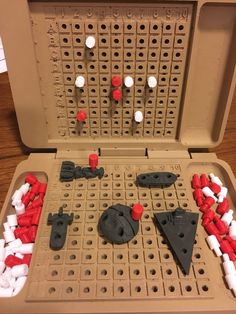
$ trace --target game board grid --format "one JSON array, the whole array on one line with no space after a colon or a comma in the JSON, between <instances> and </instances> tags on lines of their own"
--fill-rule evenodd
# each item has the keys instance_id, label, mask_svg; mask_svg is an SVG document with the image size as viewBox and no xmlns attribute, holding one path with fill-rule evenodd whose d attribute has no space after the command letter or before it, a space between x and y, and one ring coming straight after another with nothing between
<instances>
[{"instance_id":1,"label":"game board grid","mask_svg":"<svg viewBox=\"0 0 236 314\"><path fill-rule=\"evenodd\" d=\"M186 209L190 210L187 190L181 172L174 186L166 189L150 189L137 187L135 183L136 176L140 171L126 171L124 166L112 171L112 167L105 169L106 177L101 180L96 179L88 180L82 179L64 183L58 182L58 173L59 165L54 168L54 179L49 184L46 204L41 221L37 245L29 279L29 284L27 296L27 301L43 300L118 299L179 298L212 298L211 284L204 254L199 244L199 238L197 234L193 252L191 269L189 276L184 276L174 260L164 240L153 222L153 213L158 211L172 210L176 207L185 205ZM97 234L97 223L100 216L105 209L112 204L121 203L131 206L138 201L143 204L145 210L141 220L138 234L128 243L120 245L111 244ZM49 212L56 212L61 205L66 213L74 213L74 220L68 231L65 247L59 251L53 251L49 249L49 240L51 227L47 225L47 217Z\"/></svg>"}]
</instances>

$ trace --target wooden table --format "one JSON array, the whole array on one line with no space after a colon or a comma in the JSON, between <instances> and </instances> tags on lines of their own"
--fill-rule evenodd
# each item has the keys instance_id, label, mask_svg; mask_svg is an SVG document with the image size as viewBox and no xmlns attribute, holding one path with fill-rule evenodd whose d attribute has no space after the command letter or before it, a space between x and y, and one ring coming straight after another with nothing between
<instances>
[{"instance_id":1,"label":"wooden table","mask_svg":"<svg viewBox=\"0 0 236 314\"><path fill-rule=\"evenodd\" d=\"M0 169L0 209L2 206L16 167L19 162L27 158L27 153L24 146L21 141L14 109L12 97L7 73L0 74L0 106L1 110L0 119L0 162L1 160ZM210 151L216 152L219 158L224 160L229 163L236 177L236 93L235 93L223 141L221 145Z\"/></svg>"}]
</instances>

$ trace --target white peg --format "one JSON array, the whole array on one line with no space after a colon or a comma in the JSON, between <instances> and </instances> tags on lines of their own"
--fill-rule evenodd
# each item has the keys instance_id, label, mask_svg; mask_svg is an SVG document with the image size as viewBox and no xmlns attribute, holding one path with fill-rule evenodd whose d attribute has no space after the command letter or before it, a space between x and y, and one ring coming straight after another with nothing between
<instances>
[{"instance_id":1,"label":"white peg","mask_svg":"<svg viewBox=\"0 0 236 314\"><path fill-rule=\"evenodd\" d=\"M203 188L202 191L204 195L204 196L208 197L212 197L216 202L217 200L217 199L214 195L214 193L210 188L206 186L206 187Z\"/></svg>"},{"instance_id":2,"label":"white peg","mask_svg":"<svg viewBox=\"0 0 236 314\"><path fill-rule=\"evenodd\" d=\"M221 218L221 219L225 224L227 227L230 225L233 219L233 211L232 209L228 209L230 210L224 214L223 215Z\"/></svg>"},{"instance_id":3,"label":"white peg","mask_svg":"<svg viewBox=\"0 0 236 314\"><path fill-rule=\"evenodd\" d=\"M20 253L15 253L15 256L21 259L25 258L24 257L24 255Z\"/></svg>"},{"instance_id":4,"label":"white peg","mask_svg":"<svg viewBox=\"0 0 236 314\"><path fill-rule=\"evenodd\" d=\"M16 279L14 289L13 296L17 295L23 288L27 279L27 276L22 276L20 277L19 277Z\"/></svg>"},{"instance_id":5,"label":"white peg","mask_svg":"<svg viewBox=\"0 0 236 314\"><path fill-rule=\"evenodd\" d=\"M23 193L24 196L27 192L28 192L30 188L30 184L28 183L26 183L22 185L19 190Z\"/></svg>"},{"instance_id":6,"label":"white peg","mask_svg":"<svg viewBox=\"0 0 236 314\"><path fill-rule=\"evenodd\" d=\"M4 239L0 239L0 248L4 248L5 246L5 240Z\"/></svg>"},{"instance_id":7,"label":"white peg","mask_svg":"<svg viewBox=\"0 0 236 314\"><path fill-rule=\"evenodd\" d=\"M21 199L20 201L17 201L15 207L16 214L19 215L25 213L25 206L22 202Z\"/></svg>"},{"instance_id":8,"label":"white peg","mask_svg":"<svg viewBox=\"0 0 236 314\"><path fill-rule=\"evenodd\" d=\"M1 276L5 269L5 267L6 267L4 262L2 261L0 261L0 276Z\"/></svg>"},{"instance_id":9,"label":"white peg","mask_svg":"<svg viewBox=\"0 0 236 314\"><path fill-rule=\"evenodd\" d=\"M15 206L16 206L16 205L19 200L20 202L23 195L23 192L20 190L16 190L13 195L12 198L12 205Z\"/></svg>"},{"instance_id":10,"label":"white peg","mask_svg":"<svg viewBox=\"0 0 236 314\"><path fill-rule=\"evenodd\" d=\"M7 297L12 297L13 295L13 288L11 287L5 288L1 288L0 286L0 297L6 298Z\"/></svg>"},{"instance_id":11,"label":"white peg","mask_svg":"<svg viewBox=\"0 0 236 314\"><path fill-rule=\"evenodd\" d=\"M228 255L229 254L223 254L223 261L224 259L223 266L225 273L225 275L232 274L236 275L234 274L236 274L236 270L234 264L235 263L231 261Z\"/></svg>"},{"instance_id":12,"label":"white peg","mask_svg":"<svg viewBox=\"0 0 236 314\"><path fill-rule=\"evenodd\" d=\"M13 249L14 254L15 253L28 254L32 254L33 250L33 248L34 244L32 243L27 243L23 244L19 247Z\"/></svg>"},{"instance_id":13,"label":"white peg","mask_svg":"<svg viewBox=\"0 0 236 314\"><path fill-rule=\"evenodd\" d=\"M7 218L8 225L11 227L14 227L18 225L17 218L18 217L14 214L12 215L8 215Z\"/></svg>"},{"instance_id":14,"label":"white peg","mask_svg":"<svg viewBox=\"0 0 236 314\"><path fill-rule=\"evenodd\" d=\"M5 231L9 231L10 230L10 226L9 226L8 222L4 222L6 223L3 223L3 226Z\"/></svg>"},{"instance_id":15,"label":"white peg","mask_svg":"<svg viewBox=\"0 0 236 314\"><path fill-rule=\"evenodd\" d=\"M207 237L206 240L211 250L213 250L217 256L221 256L222 254L221 250L220 249L220 245L216 237L214 236L216 235L211 235Z\"/></svg>"},{"instance_id":16,"label":"white peg","mask_svg":"<svg viewBox=\"0 0 236 314\"><path fill-rule=\"evenodd\" d=\"M87 48L91 49L95 47L95 45L96 41L94 36L88 36L86 39L85 44Z\"/></svg>"},{"instance_id":17,"label":"white peg","mask_svg":"<svg viewBox=\"0 0 236 314\"><path fill-rule=\"evenodd\" d=\"M157 85L157 80L154 76L150 76L149 78L148 76L148 81L147 82L149 87L151 88L155 88Z\"/></svg>"},{"instance_id":18,"label":"white peg","mask_svg":"<svg viewBox=\"0 0 236 314\"><path fill-rule=\"evenodd\" d=\"M4 231L3 234L6 244L7 243L11 242L15 240L15 236L12 230L6 230L8 231Z\"/></svg>"},{"instance_id":19,"label":"white peg","mask_svg":"<svg viewBox=\"0 0 236 314\"><path fill-rule=\"evenodd\" d=\"M233 219L229 228L229 236L233 239L231 240L236 240L236 221L234 220Z\"/></svg>"},{"instance_id":20,"label":"white peg","mask_svg":"<svg viewBox=\"0 0 236 314\"><path fill-rule=\"evenodd\" d=\"M5 261L6 251L6 249L4 248L0 248L0 262L1 262Z\"/></svg>"},{"instance_id":21,"label":"white peg","mask_svg":"<svg viewBox=\"0 0 236 314\"><path fill-rule=\"evenodd\" d=\"M9 278L7 277L6 270L0 277L0 287L5 288L9 288L10 286L9 280L8 280Z\"/></svg>"},{"instance_id":22,"label":"white peg","mask_svg":"<svg viewBox=\"0 0 236 314\"><path fill-rule=\"evenodd\" d=\"M13 249L18 248L22 246L22 242L19 238L9 243L9 247L11 250L15 250Z\"/></svg>"},{"instance_id":23,"label":"white peg","mask_svg":"<svg viewBox=\"0 0 236 314\"><path fill-rule=\"evenodd\" d=\"M126 76L124 80L124 85L128 88L132 87L134 85L134 81L132 77L130 76Z\"/></svg>"},{"instance_id":24,"label":"white peg","mask_svg":"<svg viewBox=\"0 0 236 314\"><path fill-rule=\"evenodd\" d=\"M229 274L225 276L226 281L229 288L230 289L232 289L234 293L235 297L236 295L236 275L234 274Z\"/></svg>"},{"instance_id":25,"label":"white peg","mask_svg":"<svg viewBox=\"0 0 236 314\"><path fill-rule=\"evenodd\" d=\"M75 82L75 86L79 88L83 88L85 84L85 78L83 76L79 75L79 77L78 75Z\"/></svg>"},{"instance_id":26,"label":"white peg","mask_svg":"<svg viewBox=\"0 0 236 314\"><path fill-rule=\"evenodd\" d=\"M212 173L210 173L209 176L210 177L212 182L218 184L219 186L223 186L223 184L221 180L220 181L219 177L216 176Z\"/></svg>"},{"instance_id":27,"label":"white peg","mask_svg":"<svg viewBox=\"0 0 236 314\"><path fill-rule=\"evenodd\" d=\"M134 117L135 122L140 123L143 121L143 113L140 111L136 111Z\"/></svg>"},{"instance_id":28,"label":"white peg","mask_svg":"<svg viewBox=\"0 0 236 314\"><path fill-rule=\"evenodd\" d=\"M222 203L224 199L225 198L226 198L228 191L229 190L225 187L223 186L222 185L221 190L217 195L218 199L218 203Z\"/></svg>"},{"instance_id":29,"label":"white peg","mask_svg":"<svg viewBox=\"0 0 236 314\"><path fill-rule=\"evenodd\" d=\"M5 250L6 248L5 253L5 259L10 255L14 255L13 251L11 250L9 246L6 246Z\"/></svg>"},{"instance_id":30,"label":"white peg","mask_svg":"<svg viewBox=\"0 0 236 314\"><path fill-rule=\"evenodd\" d=\"M28 273L28 265L26 264L20 264L22 265L17 265L13 267L12 266L12 270L11 273L13 277L17 277L26 276Z\"/></svg>"}]
</instances>

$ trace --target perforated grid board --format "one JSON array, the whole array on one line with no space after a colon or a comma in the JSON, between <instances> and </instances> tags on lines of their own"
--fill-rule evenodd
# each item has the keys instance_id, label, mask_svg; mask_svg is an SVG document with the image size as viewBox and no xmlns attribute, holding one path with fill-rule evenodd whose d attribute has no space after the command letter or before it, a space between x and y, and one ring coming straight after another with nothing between
<instances>
[{"instance_id":1,"label":"perforated grid board","mask_svg":"<svg viewBox=\"0 0 236 314\"><path fill-rule=\"evenodd\" d=\"M83 136L88 137L107 137L111 136L161 137L176 138L179 114L181 107L181 98L185 72L192 14L192 4L145 4L145 7L140 4L90 4L83 4L67 3L46 3L34 2L29 4L38 70L41 80L41 89L48 128L48 139L54 139ZM122 101L116 102L111 99L111 80L114 75L119 75L123 78L128 75L134 78L134 86L130 88L122 88L123 97ZM82 127L76 122L76 113L81 109L86 110L88 118ZM96 44L93 49L85 49L85 39L90 35L95 36ZM85 86L81 89L75 88L75 78L79 75L85 76ZM158 84L156 88L150 89L147 85L148 76L156 76ZM134 113L138 110L142 111L144 118L143 122L139 124L134 123Z\"/></svg>"},{"instance_id":2,"label":"perforated grid board","mask_svg":"<svg viewBox=\"0 0 236 314\"><path fill-rule=\"evenodd\" d=\"M180 165L130 166L105 166L105 176L102 180L96 179L89 180L80 179L70 183L59 183L59 173L61 163L57 162L53 169L53 174L50 178L44 211L40 226L33 262L31 266L27 294L27 301L38 301L98 299L119 299L176 298L181 299L190 298L212 298L212 287L201 242L200 236L197 235L194 247L190 275L184 276L174 260L172 255L152 220L154 212L172 210L179 206L191 211L186 185L182 176ZM127 244L115 245L106 242L97 232L97 223L102 212L110 205L119 203L131 206L138 201L143 204L145 210L137 236ZM66 246L60 251L53 251L49 248L50 226L47 226L47 217L49 212L55 213L61 205L67 213L73 212L75 217L73 223L69 228ZM173 171L179 175L175 184L167 189L152 189L136 187L135 183L136 175L142 172L156 170Z\"/></svg>"}]
</instances>

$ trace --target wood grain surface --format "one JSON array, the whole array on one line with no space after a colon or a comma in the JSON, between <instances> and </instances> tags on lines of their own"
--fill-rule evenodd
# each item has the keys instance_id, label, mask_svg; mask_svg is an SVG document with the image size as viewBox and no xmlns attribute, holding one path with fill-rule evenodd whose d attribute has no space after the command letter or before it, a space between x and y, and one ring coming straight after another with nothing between
<instances>
[{"instance_id":1,"label":"wood grain surface","mask_svg":"<svg viewBox=\"0 0 236 314\"><path fill-rule=\"evenodd\" d=\"M16 118L9 81L7 73L0 74L0 106L1 110L0 117L0 210L2 206L17 164L28 157L28 153L21 141ZM219 158L224 160L229 163L236 177L236 94L235 92L223 141L219 147L218 147L210 151L216 152Z\"/></svg>"}]
</instances>

